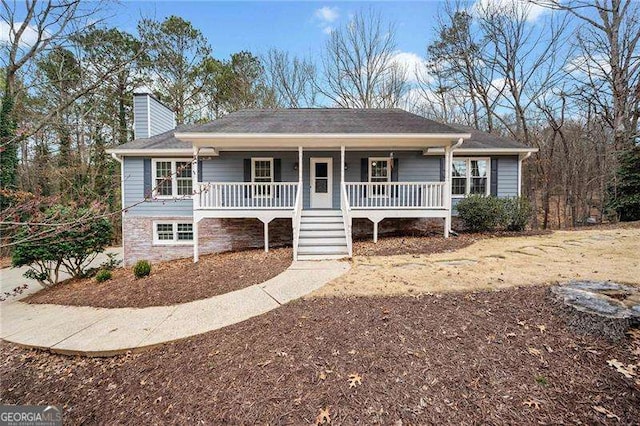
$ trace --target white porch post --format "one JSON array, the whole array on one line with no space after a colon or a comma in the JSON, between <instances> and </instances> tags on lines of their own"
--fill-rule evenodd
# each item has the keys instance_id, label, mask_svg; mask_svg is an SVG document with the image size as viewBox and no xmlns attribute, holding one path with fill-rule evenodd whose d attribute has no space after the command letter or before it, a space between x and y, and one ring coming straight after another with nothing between
<instances>
[{"instance_id":1,"label":"white porch post","mask_svg":"<svg viewBox=\"0 0 640 426\"><path fill-rule=\"evenodd\" d=\"M199 235L198 231L199 229L199 221L194 220L193 223L193 246L194 244L193 253L193 262L196 263L199 261Z\"/></svg>"},{"instance_id":2,"label":"white porch post","mask_svg":"<svg viewBox=\"0 0 640 426\"><path fill-rule=\"evenodd\" d=\"M267 252L269 251L269 224L268 220L263 222L264 226L264 251Z\"/></svg>"},{"instance_id":3,"label":"white porch post","mask_svg":"<svg viewBox=\"0 0 640 426\"><path fill-rule=\"evenodd\" d=\"M299 185L302 186L303 178L303 147L299 146L298 150L299 156L298 169L298 173Z\"/></svg>"},{"instance_id":4,"label":"white porch post","mask_svg":"<svg viewBox=\"0 0 640 426\"><path fill-rule=\"evenodd\" d=\"M200 189L198 185L198 170L199 148L195 147L193 149L194 159L192 166L192 197L193 205L192 209L193 237L193 262L196 263L199 261L199 239L198 234L199 220L196 220L196 211L198 211L200 207Z\"/></svg>"},{"instance_id":5,"label":"white porch post","mask_svg":"<svg viewBox=\"0 0 640 426\"><path fill-rule=\"evenodd\" d=\"M378 237L378 224L379 222L377 220L373 222L373 239L374 243L377 243Z\"/></svg>"},{"instance_id":6,"label":"white porch post","mask_svg":"<svg viewBox=\"0 0 640 426\"><path fill-rule=\"evenodd\" d=\"M447 238L449 237L449 233L451 226L451 210L452 206L451 197L451 181L452 159L453 156L451 150L451 146L445 146L445 181L444 190L445 192L444 197L445 201L446 213L444 227L444 237Z\"/></svg>"},{"instance_id":7,"label":"white porch post","mask_svg":"<svg viewBox=\"0 0 640 426\"><path fill-rule=\"evenodd\" d=\"M341 170L340 168L341 174L341 185L343 185L345 181L345 146L341 146Z\"/></svg>"}]
</instances>

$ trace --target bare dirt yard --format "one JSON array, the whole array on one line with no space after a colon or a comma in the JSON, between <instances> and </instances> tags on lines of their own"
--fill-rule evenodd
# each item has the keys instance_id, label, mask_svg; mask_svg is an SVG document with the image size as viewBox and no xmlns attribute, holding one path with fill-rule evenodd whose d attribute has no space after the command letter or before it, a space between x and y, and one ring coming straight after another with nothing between
<instances>
[{"instance_id":1,"label":"bare dirt yard","mask_svg":"<svg viewBox=\"0 0 640 426\"><path fill-rule=\"evenodd\" d=\"M640 341L627 338L615 344L599 338L576 334L566 327L562 310L549 302L547 286L534 286L486 292L451 293L419 296L316 298L294 302L261 316L230 327L140 353L102 359L62 356L0 343L0 399L3 404L62 404L66 423L73 424L312 424L330 421L335 424L637 424L640 417L640 383L637 375L627 377L615 366L624 365L624 371L639 371Z\"/></svg>"},{"instance_id":2,"label":"bare dirt yard","mask_svg":"<svg viewBox=\"0 0 640 426\"><path fill-rule=\"evenodd\" d=\"M153 264L150 277L139 279L135 278L130 268L118 268L114 270L112 279L98 284L94 278L68 280L48 289L36 293L23 300L29 303L46 303L79 306L88 306L112 308L121 307L143 307L172 305L207 298L261 283L279 274L291 265L293 251L289 248L273 249L266 253L262 250L251 250L202 256L197 264L188 259Z\"/></svg>"},{"instance_id":3,"label":"bare dirt yard","mask_svg":"<svg viewBox=\"0 0 640 426\"><path fill-rule=\"evenodd\" d=\"M587 230L557 231L549 234L516 237L488 238L461 235L461 248L456 249L456 243L434 238L437 249L427 246L422 254L412 254L385 256L354 256L352 270L314 293L315 296L386 295L413 294L436 292L480 290L555 283L576 279L610 280L630 284L640 284L640 228L636 227L620 228L598 228Z\"/></svg>"}]
</instances>

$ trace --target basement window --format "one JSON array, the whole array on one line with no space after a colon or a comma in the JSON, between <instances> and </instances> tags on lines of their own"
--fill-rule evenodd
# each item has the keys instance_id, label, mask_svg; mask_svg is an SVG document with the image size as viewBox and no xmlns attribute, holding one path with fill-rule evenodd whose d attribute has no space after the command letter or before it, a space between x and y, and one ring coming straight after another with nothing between
<instances>
[{"instance_id":1,"label":"basement window","mask_svg":"<svg viewBox=\"0 0 640 426\"><path fill-rule=\"evenodd\" d=\"M170 245L193 244L193 223L189 222L169 221L165 222L154 222L153 226L154 228L153 245Z\"/></svg>"}]
</instances>

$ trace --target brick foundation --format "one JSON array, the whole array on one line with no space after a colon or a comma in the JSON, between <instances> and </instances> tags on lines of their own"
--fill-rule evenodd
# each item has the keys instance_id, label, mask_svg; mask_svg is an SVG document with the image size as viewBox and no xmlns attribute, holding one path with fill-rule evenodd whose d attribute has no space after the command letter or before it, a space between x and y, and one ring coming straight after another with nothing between
<instances>
[{"instance_id":1,"label":"brick foundation","mask_svg":"<svg viewBox=\"0 0 640 426\"><path fill-rule=\"evenodd\" d=\"M191 217L163 217L125 216L123 220L123 242L125 266L130 266L139 260L144 259L154 262L191 257L193 253L193 245L153 245L153 222L163 220L169 221L178 220L190 221ZM216 253L225 251L264 247L263 223L256 219L203 219L198 225L200 254ZM292 232L291 219L276 219L269 223L269 247L277 247L292 244Z\"/></svg>"},{"instance_id":2,"label":"brick foundation","mask_svg":"<svg viewBox=\"0 0 640 426\"><path fill-rule=\"evenodd\" d=\"M421 235L433 233L442 235L444 231L444 219L438 218L423 218L419 219L401 218L387 218L378 223L378 236L400 235ZM354 218L352 227L354 239L369 239L373 238L373 223L369 219L361 218Z\"/></svg>"}]
</instances>

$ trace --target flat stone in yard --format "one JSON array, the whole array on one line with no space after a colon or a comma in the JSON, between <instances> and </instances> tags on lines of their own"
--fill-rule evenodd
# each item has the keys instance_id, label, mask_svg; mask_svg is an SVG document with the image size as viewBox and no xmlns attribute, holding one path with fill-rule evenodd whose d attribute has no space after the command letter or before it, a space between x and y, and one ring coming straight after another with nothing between
<instances>
[{"instance_id":1,"label":"flat stone in yard","mask_svg":"<svg viewBox=\"0 0 640 426\"><path fill-rule=\"evenodd\" d=\"M581 331L603 335L617 341L622 338L629 327L640 325L640 289L638 288L612 282L600 281L572 281L565 284L552 287L551 292L566 306L569 317L569 325Z\"/></svg>"}]
</instances>

